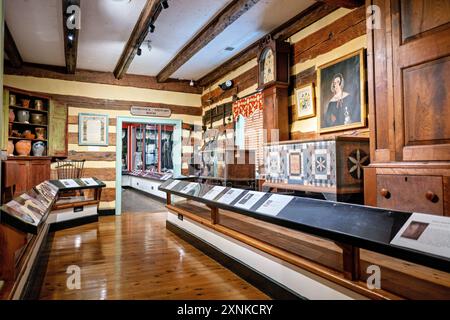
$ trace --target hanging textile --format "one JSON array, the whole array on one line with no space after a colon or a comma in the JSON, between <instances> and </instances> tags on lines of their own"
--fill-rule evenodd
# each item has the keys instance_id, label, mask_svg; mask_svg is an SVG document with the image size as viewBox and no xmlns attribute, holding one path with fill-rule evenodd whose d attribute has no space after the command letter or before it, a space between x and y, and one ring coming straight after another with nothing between
<instances>
[{"instance_id":1,"label":"hanging textile","mask_svg":"<svg viewBox=\"0 0 450 320\"><path fill-rule=\"evenodd\" d=\"M263 108L263 104L262 95L261 93L257 93L255 94L245 98L243 98L233 103L233 115L236 122L237 118L241 115L246 118L250 117L255 111L262 110Z\"/></svg>"}]
</instances>

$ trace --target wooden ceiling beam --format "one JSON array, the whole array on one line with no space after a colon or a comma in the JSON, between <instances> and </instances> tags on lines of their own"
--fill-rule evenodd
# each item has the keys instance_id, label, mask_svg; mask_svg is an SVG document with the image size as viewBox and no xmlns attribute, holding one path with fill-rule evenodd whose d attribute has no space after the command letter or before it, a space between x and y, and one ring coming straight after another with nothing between
<instances>
[{"instance_id":1,"label":"wooden ceiling beam","mask_svg":"<svg viewBox=\"0 0 450 320\"><path fill-rule=\"evenodd\" d=\"M335 5L318 2L301 12L296 16L282 25L278 27L268 34L275 39L285 40L293 35L303 29L334 11L338 9L339 7ZM205 87L213 83L232 71L257 57L262 41L267 37L265 36L254 43L235 56L224 63L203 77L198 81L198 85Z\"/></svg>"},{"instance_id":2,"label":"wooden ceiling beam","mask_svg":"<svg viewBox=\"0 0 450 320\"><path fill-rule=\"evenodd\" d=\"M365 2L365 0L318 0L321 2L340 7L352 9L355 8L362 6Z\"/></svg>"},{"instance_id":3,"label":"wooden ceiling beam","mask_svg":"<svg viewBox=\"0 0 450 320\"><path fill-rule=\"evenodd\" d=\"M79 30L76 26L72 29L68 29L68 20L72 13L68 13L67 10L69 7L74 5L80 7L80 0L62 0L63 18L63 25L64 45L66 72L69 74L74 74L76 70L77 60L78 42L79 34ZM75 15L80 13L78 11Z\"/></svg>"},{"instance_id":4,"label":"wooden ceiling beam","mask_svg":"<svg viewBox=\"0 0 450 320\"><path fill-rule=\"evenodd\" d=\"M233 0L232 2L216 15L214 19L209 23L169 62L157 76L157 80L160 82L164 82L168 80L170 76L188 61L198 52L219 35L219 34L261 0Z\"/></svg>"},{"instance_id":5,"label":"wooden ceiling beam","mask_svg":"<svg viewBox=\"0 0 450 320\"><path fill-rule=\"evenodd\" d=\"M22 58L10 31L6 23L4 25L4 50L11 64L14 68L19 68L22 66L23 62Z\"/></svg>"},{"instance_id":6,"label":"wooden ceiling beam","mask_svg":"<svg viewBox=\"0 0 450 320\"><path fill-rule=\"evenodd\" d=\"M116 66L114 71L114 75L117 79L121 79L127 71L138 51L142 43L148 34L149 30L151 24L154 24L162 9L161 0L147 0L147 1L143 9L126 45Z\"/></svg>"}]
</instances>

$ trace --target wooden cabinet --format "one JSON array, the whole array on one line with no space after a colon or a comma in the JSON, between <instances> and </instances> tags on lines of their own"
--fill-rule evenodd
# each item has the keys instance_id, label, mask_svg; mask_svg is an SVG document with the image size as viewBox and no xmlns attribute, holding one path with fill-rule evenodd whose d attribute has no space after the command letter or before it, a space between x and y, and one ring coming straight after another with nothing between
<instances>
[{"instance_id":1,"label":"wooden cabinet","mask_svg":"<svg viewBox=\"0 0 450 320\"><path fill-rule=\"evenodd\" d=\"M24 158L12 157L7 160L2 162L2 186L5 187L15 185L15 196L19 195L29 190L38 184L46 180L50 180L51 161L51 157L28 157Z\"/></svg>"},{"instance_id":2,"label":"wooden cabinet","mask_svg":"<svg viewBox=\"0 0 450 320\"><path fill-rule=\"evenodd\" d=\"M450 0L367 0L366 5L376 5L380 10L380 28L368 29L368 73L369 95L369 115L371 134L371 164L367 170L365 185L366 203L388 208L436 214L450 215L448 181L450 174L450 97L447 93L450 86ZM392 198L388 199L380 195L381 190L388 191ZM433 201L424 196L429 191L435 195L427 194Z\"/></svg>"}]
</instances>

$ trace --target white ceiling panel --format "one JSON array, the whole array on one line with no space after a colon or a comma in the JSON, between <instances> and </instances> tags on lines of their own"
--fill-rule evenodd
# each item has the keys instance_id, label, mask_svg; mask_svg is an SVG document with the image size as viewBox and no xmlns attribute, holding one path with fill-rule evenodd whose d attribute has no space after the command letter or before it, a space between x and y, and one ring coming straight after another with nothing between
<instances>
[{"instance_id":1,"label":"white ceiling panel","mask_svg":"<svg viewBox=\"0 0 450 320\"><path fill-rule=\"evenodd\" d=\"M62 35L62 4L61 0L5 0L5 20L15 41L23 60L27 62L61 66L65 65L63 33Z\"/></svg>"},{"instance_id":2,"label":"white ceiling panel","mask_svg":"<svg viewBox=\"0 0 450 320\"><path fill-rule=\"evenodd\" d=\"M142 55L135 57L128 71L128 73L154 76L159 73L194 36L221 10L232 0L169 0L169 8L162 11L155 24L155 32L148 35L147 40L151 41L152 51L148 50L147 46L142 46Z\"/></svg>"},{"instance_id":3,"label":"white ceiling panel","mask_svg":"<svg viewBox=\"0 0 450 320\"><path fill-rule=\"evenodd\" d=\"M311 0L262 0L227 28L177 71L172 77L182 79L192 79L197 80L226 61L231 58L275 28L292 18L316 2ZM225 51L226 47L233 47L234 51Z\"/></svg>"},{"instance_id":4,"label":"white ceiling panel","mask_svg":"<svg viewBox=\"0 0 450 320\"><path fill-rule=\"evenodd\" d=\"M82 16L78 50L78 57L77 68L84 69L111 72L113 71L118 61L136 23L147 0L87 0L81 0L81 12Z\"/></svg>"}]
</instances>

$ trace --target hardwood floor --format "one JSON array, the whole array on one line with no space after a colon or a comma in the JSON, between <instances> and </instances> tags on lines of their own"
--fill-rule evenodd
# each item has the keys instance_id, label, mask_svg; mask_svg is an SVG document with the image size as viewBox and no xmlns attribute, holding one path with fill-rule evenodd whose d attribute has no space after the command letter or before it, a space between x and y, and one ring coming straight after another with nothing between
<instances>
[{"instance_id":1,"label":"hardwood floor","mask_svg":"<svg viewBox=\"0 0 450 320\"><path fill-rule=\"evenodd\" d=\"M46 273L40 295L40 299L191 299L269 299L266 295L169 231L165 227L166 212L160 213L126 213L120 217L101 217L99 222L55 233L50 251L45 253L50 255ZM69 276L66 271L71 264L81 268L81 290L69 290L65 284Z\"/></svg>"}]
</instances>

